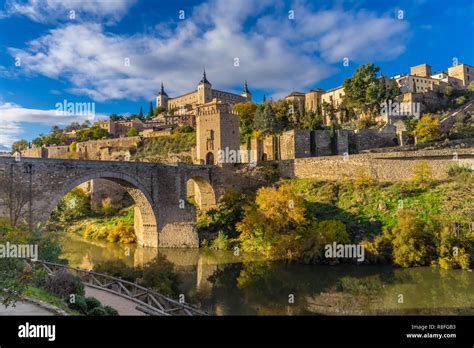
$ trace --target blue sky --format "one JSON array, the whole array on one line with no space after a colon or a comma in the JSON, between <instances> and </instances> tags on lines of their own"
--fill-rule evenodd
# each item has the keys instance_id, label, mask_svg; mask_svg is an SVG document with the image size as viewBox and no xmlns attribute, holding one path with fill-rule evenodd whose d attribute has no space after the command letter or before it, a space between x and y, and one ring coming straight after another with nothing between
<instances>
[{"instance_id":1,"label":"blue sky","mask_svg":"<svg viewBox=\"0 0 474 348\"><path fill-rule=\"evenodd\" d=\"M352 1L218 0L199 1L187 0L116 0L93 1L89 0L7 0L0 3L0 150L8 148L14 140L24 138L30 140L40 133L46 133L55 125L64 125L74 121L84 121L80 116L58 116L55 109L56 102L94 102L98 117L114 113L124 114L137 113L141 105L146 112L162 81L168 94L172 96L193 90L200 79L204 67L214 88L240 92L246 79L255 99L259 103L264 93L277 99L295 90L304 91L317 87L328 89L338 86L360 63L375 62L384 74L390 76L409 72L409 66L424 63L432 64L433 72L444 70L453 63L453 59L474 65L474 2L470 0ZM349 67L343 66L343 58L349 58Z\"/></svg>"}]
</instances>

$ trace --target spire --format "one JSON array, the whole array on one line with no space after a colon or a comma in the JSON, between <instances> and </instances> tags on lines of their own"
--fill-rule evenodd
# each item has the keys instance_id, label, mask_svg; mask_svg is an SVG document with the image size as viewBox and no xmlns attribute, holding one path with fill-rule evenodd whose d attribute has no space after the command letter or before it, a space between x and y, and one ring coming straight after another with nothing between
<instances>
[{"instance_id":1,"label":"spire","mask_svg":"<svg viewBox=\"0 0 474 348\"><path fill-rule=\"evenodd\" d=\"M244 93L250 94L250 90L249 92L247 81L245 80L243 92Z\"/></svg>"},{"instance_id":2,"label":"spire","mask_svg":"<svg viewBox=\"0 0 474 348\"><path fill-rule=\"evenodd\" d=\"M203 77L201 81L200 80L200 85L201 83L208 84L210 85L210 83L207 79L205 69L204 67L203 76Z\"/></svg>"},{"instance_id":3,"label":"spire","mask_svg":"<svg viewBox=\"0 0 474 348\"><path fill-rule=\"evenodd\" d=\"M162 81L161 85L161 89L159 95L162 95L167 97L168 96L164 89L164 86Z\"/></svg>"}]
</instances>

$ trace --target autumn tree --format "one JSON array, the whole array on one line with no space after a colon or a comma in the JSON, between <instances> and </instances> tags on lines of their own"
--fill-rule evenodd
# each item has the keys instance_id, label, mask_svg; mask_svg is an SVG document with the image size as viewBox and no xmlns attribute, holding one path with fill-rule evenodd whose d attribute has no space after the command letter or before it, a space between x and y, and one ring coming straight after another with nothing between
<instances>
[{"instance_id":1,"label":"autumn tree","mask_svg":"<svg viewBox=\"0 0 474 348\"><path fill-rule=\"evenodd\" d=\"M429 114L422 117L418 122L413 132L417 143L424 143L434 141L440 139L442 134L439 122L439 120Z\"/></svg>"},{"instance_id":2,"label":"autumn tree","mask_svg":"<svg viewBox=\"0 0 474 348\"><path fill-rule=\"evenodd\" d=\"M17 141L12 144L12 153L14 153L18 151L20 152L25 150L28 148L29 144L30 143L26 140L22 139L22 140Z\"/></svg>"}]
</instances>

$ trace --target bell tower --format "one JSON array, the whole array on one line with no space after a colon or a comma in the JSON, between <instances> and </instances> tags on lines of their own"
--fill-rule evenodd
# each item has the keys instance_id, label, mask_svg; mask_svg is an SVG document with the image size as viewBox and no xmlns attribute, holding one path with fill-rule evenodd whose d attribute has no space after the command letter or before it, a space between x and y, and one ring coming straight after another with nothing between
<instances>
[{"instance_id":1,"label":"bell tower","mask_svg":"<svg viewBox=\"0 0 474 348\"><path fill-rule=\"evenodd\" d=\"M164 89L163 83L161 83L161 89L156 98L156 107L161 107L167 109L168 107L168 100L169 98L167 94Z\"/></svg>"},{"instance_id":2,"label":"bell tower","mask_svg":"<svg viewBox=\"0 0 474 348\"><path fill-rule=\"evenodd\" d=\"M248 88L247 81L245 81L243 90L241 94L242 97L246 98L247 101L252 101L252 95Z\"/></svg>"},{"instance_id":3,"label":"bell tower","mask_svg":"<svg viewBox=\"0 0 474 348\"><path fill-rule=\"evenodd\" d=\"M203 77L197 86L198 100L198 104L204 104L210 102L212 99L212 87L211 83L207 80L206 75L205 69L204 68Z\"/></svg>"}]
</instances>

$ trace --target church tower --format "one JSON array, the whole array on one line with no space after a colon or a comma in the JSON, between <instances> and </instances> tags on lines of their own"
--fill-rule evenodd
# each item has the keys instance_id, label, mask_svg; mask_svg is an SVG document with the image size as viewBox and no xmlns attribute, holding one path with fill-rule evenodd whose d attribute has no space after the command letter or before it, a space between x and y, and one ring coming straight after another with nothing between
<instances>
[{"instance_id":1,"label":"church tower","mask_svg":"<svg viewBox=\"0 0 474 348\"><path fill-rule=\"evenodd\" d=\"M167 109L168 107L168 100L169 98L167 94L164 89L163 82L161 85L161 89L157 97L156 98L156 107L161 107Z\"/></svg>"},{"instance_id":2,"label":"church tower","mask_svg":"<svg viewBox=\"0 0 474 348\"><path fill-rule=\"evenodd\" d=\"M204 70L202 79L198 85L197 90L198 98L198 104L204 104L210 102L212 99L212 87L211 83L207 80L206 75L205 68Z\"/></svg>"},{"instance_id":3,"label":"church tower","mask_svg":"<svg viewBox=\"0 0 474 348\"><path fill-rule=\"evenodd\" d=\"M252 101L252 95L248 88L247 81L245 81L244 86L244 88L241 94L242 97L246 98L247 101Z\"/></svg>"}]
</instances>

